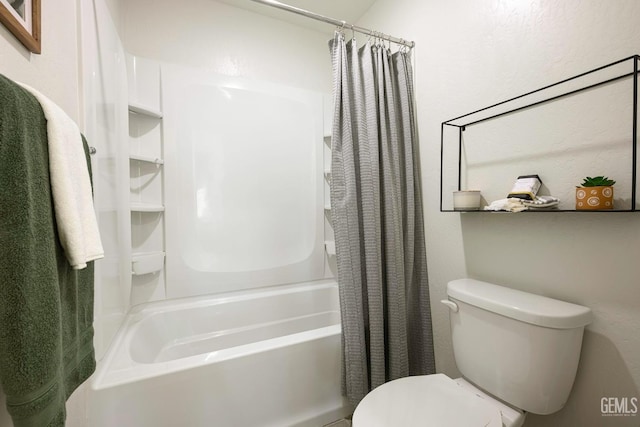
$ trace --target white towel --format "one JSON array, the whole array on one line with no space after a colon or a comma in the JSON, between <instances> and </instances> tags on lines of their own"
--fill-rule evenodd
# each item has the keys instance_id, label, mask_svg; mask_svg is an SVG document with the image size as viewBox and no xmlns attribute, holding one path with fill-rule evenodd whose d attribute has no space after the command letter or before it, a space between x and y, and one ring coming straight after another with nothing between
<instances>
[{"instance_id":1,"label":"white towel","mask_svg":"<svg viewBox=\"0 0 640 427\"><path fill-rule=\"evenodd\" d=\"M527 207L522 204L522 200L518 198L507 198L494 201L489 205L484 207L484 210L495 211L500 211L519 212L527 209Z\"/></svg>"},{"instance_id":2,"label":"white towel","mask_svg":"<svg viewBox=\"0 0 640 427\"><path fill-rule=\"evenodd\" d=\"M80 132L76 124L59 106L36 90L20 83L22 87L31 93L40 103L47 121L47 127L50 177L55 215L59 237L67 259L73 269L84 269L88 262L104 257L104 253L99 233L93 202L91 184Z\"/></svg>"}]
</instances>

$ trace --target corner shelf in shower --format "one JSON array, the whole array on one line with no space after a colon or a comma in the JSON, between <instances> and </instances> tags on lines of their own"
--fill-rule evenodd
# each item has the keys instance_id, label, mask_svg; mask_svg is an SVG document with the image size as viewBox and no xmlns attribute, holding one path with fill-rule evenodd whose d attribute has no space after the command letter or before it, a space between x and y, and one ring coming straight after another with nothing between
<instances>
[{"instance_id":1,"label":"corner shelf in shower","mask_svg":"<svg viewBox=\"0 0 640 427\"><path fill-rule=\"evenodd\" d=\"M128 82L128 156L130 220L131 253L130 264L131 281L130 298L131 304L138 304L166 298L165 263L166 265L165 208L165 127L160 62L125 54Z\"/></svg>"},{"instance_id":2,"label":"corner shelf in shower","mask_svg":"<svg viewBox=\"0 0 640 427\"><path fill-rule=\"evenodd\" d=\"M640 55L634 55L543 87L448 120L441 123L440 174L440 212L462 212L445 206L443 201L444 187L444 164L445 140L454 138L453 144L457 144L457 191L462 190L463 133L472 126L516 114L572 96L579 93L596 89L626 79L631 79L633 93L629 94L629 99L633 113L629 138L631 155L630 170L630 204L628 208L607 210L580 210L570 209L526 210L521 213L556 212L573 212L584 213L597 212L601 213L618 212L636 212L640 210L636 203L637 189L637 159L638 155L637 146L638 120L638 80L640 64ZM445 138L445 129L457 128L457 137ZM481 209L470 212L498 213ZM570 82L579 83L574 86L563 86Z\"/></svg>"},{"instance_id":3,"label":"corner shelf in shower","mask_svg":"<svg viewBox=\"0 0 640 427\"><path fill-rule=\"evenodd\" d=\"M131 265L132 275L137 276L147 274L156 273L162 270L164 266L165 253L161 251L149 252L133 253L132 256Z\"/></svg>"},{"instance_id":4,"label":"corner shelf in shower","mask_svg":"<svg viewBox=\"0 0 640 427\"><path fill-rule=\"evenodd\" d=\"M161 119L163 116L163 112L152 107L146 106L145 105L133 102L129 102L128 108L130 112L143 115L154 118Z\"/></svg>"},{"instance_id":5,"label":"corner shelf in shower","mask_svg":"<svg viewBox=\"0 0 640 427\"><path fill-rule=\"evenodd\" d=\"M162 165L164 164L164 160L159 158L156 158L151 156L147 156L135 154L130 154L129 156L130 160L143 162L150 163L157 165Z\"/></svg>"},{"instance_id":6,"label":"corner shelf in shower","mask_svg":"<svg viewBox=\"0 0 640 427\"><path fill-rule=\"evenodd\" d=\"M336 248L335 241L325 241L325 250L328 256L332 257L336 255Z\"/></svg>"},{"instance_id":7,"label":"corner shelf in shower","mask_svg":"<svg viewBox=\"0 0 640 427\"><path fill-rule=\"evenodd\" d=\"M137 202L132 202L129 209L133 212L164 212L165 208L163 204L157 204Z\"/></svg>"}]
</instances>

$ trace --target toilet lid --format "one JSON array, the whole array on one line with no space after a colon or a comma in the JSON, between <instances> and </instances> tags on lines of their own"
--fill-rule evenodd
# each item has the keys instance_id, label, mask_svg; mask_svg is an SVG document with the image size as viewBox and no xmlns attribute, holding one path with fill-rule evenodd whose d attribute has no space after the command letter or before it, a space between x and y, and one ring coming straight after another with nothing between
<instances>
[{"instance_id":1,"label":"toilet lid","mask_svg":"<svg viewBox=\"0 0 640 427\"><path fill-rule=\"evenodd\" d=\"M407 377L386 383L370 392L358 405L353 416L353 427L444 427L502 427L502 419L500 411L472 392L462 387L445 375L441 374Z\"/></svg>"}]
</instances>

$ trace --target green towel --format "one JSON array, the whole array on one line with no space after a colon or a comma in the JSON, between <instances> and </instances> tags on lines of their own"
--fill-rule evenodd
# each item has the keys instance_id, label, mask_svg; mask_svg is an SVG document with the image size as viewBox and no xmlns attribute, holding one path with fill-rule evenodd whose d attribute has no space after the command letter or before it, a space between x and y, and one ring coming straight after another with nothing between
<instances>
[{"instance_id":1,"label":"green towel","mask_svg":"<svg viewBox=\"0 0 640 427\"><path fill-rule=\"evenodd\" d=\"M72 392L96 370L93 343L93 314L94 272L93 263L83 270L73 270L68 263L58 238L55 218L53 212L49 174L46 120L38 102L31 94L0 74L0 383L7 397L6 402L15 427L63 427L66 415L65 402ZM85 140L85 151L89 167L88 147Z\"/></svg>"}]
</instances>

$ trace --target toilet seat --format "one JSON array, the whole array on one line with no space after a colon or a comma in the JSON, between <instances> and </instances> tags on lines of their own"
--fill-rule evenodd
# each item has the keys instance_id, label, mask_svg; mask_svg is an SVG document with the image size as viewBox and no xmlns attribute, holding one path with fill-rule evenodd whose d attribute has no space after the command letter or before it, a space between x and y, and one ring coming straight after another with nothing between
<instances>
[{"instance_id":1,"label":"toilet seat","mask_svg":"<svg viewBox=\"0 0 640 427\"><path fill-rule=\"evenodd\" d=\"M495 402L490 402L443 374L415 376L398 379L382 385L370 392L358 405L353 416L353 427L454 427L502 427L502 415Z\"/></svg>"}]
</instances>

